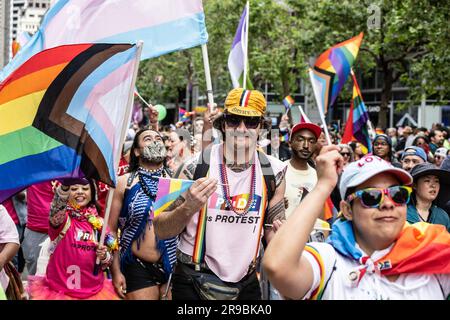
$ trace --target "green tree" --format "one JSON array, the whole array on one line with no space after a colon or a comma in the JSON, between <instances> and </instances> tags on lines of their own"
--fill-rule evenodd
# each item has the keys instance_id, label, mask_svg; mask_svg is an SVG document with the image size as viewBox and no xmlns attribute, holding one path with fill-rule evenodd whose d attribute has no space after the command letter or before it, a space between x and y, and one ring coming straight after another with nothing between
<instances>
[{"instance_id":1,"label":"green tree","mask_svg":"<svg viewBox=\"0 0 450 320\"><path fill-rule=\"evenodd\" d=\"M378 126L386 129L388 106L392 98L392 90L393 84L400 80L404 84L409 86L409 105L418 104L423 94L435 97L438 103L442 103L443 99L448 96L450 88L450 75L446 70L449 60L447 48L450 43L450 38L448 26L450 5L443 1L420 0L346 1L321 0L316 2L291 0L287 4L296 12L303 15L303 27L308 31L300 37L299 44L306 53L317 56L332 45L356 35L361 31L366 32L356 66L367 73L375 68L381 71L383 78Z\"/></svg>"}]
</instances>

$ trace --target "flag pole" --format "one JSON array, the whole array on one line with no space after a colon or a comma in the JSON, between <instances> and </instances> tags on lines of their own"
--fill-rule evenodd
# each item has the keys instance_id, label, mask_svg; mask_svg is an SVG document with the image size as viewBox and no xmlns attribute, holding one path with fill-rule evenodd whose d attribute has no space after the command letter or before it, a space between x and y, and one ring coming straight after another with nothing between
<instances>
[{"instance_id":1,"label":"flag pole","mask_svg":"<svg viewBox=\"0 0 450 320\"><path fill-rule=\"evenodd\" d=\"M244 49L244 62L243 81L243 88L245 91L247 84L247 78L248 58L248 40L249 20L249 1L247 1L246 6L246 16L245 27L244 44L245 42Z\"/></svg>"},{"instance_id":2,"label":"flag pole","mask_svg":"<svg viewBox=\"0 0 450 320\"><path fill-rule=\"evenodd\" d=\"M136 45L137 49L136 62L133 74L128 100L127 107L123 121L121 131L120 140L121 144L116 152L116 156L114 166L114 173L117 178L117 173L120 159L122 151L122 146L124 142L130 121L135 90L134 90L138 72L141 55L143 47L143 41L140 40ZM109 217L115 188L110 188L108 193L105 211L104 221L101 235L99 244L103 244L105 239L107 226L109 221ZM100 263L99 259L97 257L96 262L96 268L95 266L94 274L98 273L98 267Z\"/></svg>"},{"instance_id":3,"label":"flag pole","mask_svg":"<svg viewBox=\"0 0 450 320\"><path fill-rule=\"evenodd\" d=\"M202 53L204 65L205 73L206 84L209 107L210 112L212 112L214 108L214 101L212 84L211 77L209 61L208 54L207 46L208 45L204 44L200 47L202 47Z\"/></svg>"},{"instance_id":4,"label":"flag pole","mask_svg":"<svg viewBox=\"0 0 450 320\"><path fill-rule=\"evenodd\" d=\"M318 99L320 96L319 92L318 92L316 87L314 84L313 75L313 71L310 67L309 69L309 74L311 83L314 93L320 116L322 122L325 135L326 139L327 139L328 145L332 145L332 144L328 130L324 115L323 108L319 103L320 100Z\"/></svg>"}]
</instances>

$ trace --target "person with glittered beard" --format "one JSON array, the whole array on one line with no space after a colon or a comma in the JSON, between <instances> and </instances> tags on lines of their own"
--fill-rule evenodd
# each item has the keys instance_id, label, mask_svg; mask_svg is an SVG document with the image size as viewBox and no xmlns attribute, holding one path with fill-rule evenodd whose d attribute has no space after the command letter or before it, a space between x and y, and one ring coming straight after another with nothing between
<instances>
[{"instance_id":1,"label":"person with glittered beard","mask_svg":"<svg viewBox=\"0 0 450 320\"><path fill-rule=\"evenodd\" d=\"M118 242L110 233L106 234L104 246L99 244L100 237L104 223L103 219L99 216L96 201L96 190L93 182L85 178L78 179L65 179L56 187L54 199L51 203L49 225L49 236L52 242L49 249L50 257L45 276L28 276L28 292L31 300L115 300L119 299L115 292L111 281L106 279L102 271L109 267L112 261L112 253L118 249ZM100 267L95 266L97 258L100 262Z\"/></svg>"}]
</instances>

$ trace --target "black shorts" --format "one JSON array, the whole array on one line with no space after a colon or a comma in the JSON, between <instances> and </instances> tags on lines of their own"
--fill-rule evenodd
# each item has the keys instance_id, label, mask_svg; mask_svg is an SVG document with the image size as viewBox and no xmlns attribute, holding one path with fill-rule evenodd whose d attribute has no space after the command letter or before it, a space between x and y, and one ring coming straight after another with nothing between
<instances>
[{"instance_id":1,"label":"black shorts","mask_svg":"<svg viewBox=\"0 0 450 320\"><path fill-rule=\"evenodd\" d=\"M166 276L164 271L162 263L152 263L143 261L135 257L135 262L130 264L125 264L123 272L126 280L127 292L131 292L145 288L163 284L167 282Z\"/></svg>"}]
</instances>

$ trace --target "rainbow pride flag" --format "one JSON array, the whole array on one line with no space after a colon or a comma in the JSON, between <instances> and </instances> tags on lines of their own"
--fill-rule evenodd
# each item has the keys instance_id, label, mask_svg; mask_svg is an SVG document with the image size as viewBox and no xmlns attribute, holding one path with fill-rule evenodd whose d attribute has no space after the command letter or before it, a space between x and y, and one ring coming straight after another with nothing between
<instances>
[{"instance_id":1,"label":"rainbow pride flag","mask_svg":"<svg viewBox=\"0 0 450 320\"><path fill-rule=\"evenodd\" d=\"M344 132L342 143L348 143L352 141L358 141L363 145L366 152L372 152L372 145L370 137L368 131L368 127L369 115L366 107L363 100L356 78L352 71L353 87L353 95L351 103L349 116Z\"/></svg>"},{"instance_id":2,"label":"rainbow pride flag","mask_svg":"<svg viewBox=\"0 0 450 320\"><path fill-rule=\"evenodd\" d=\"M185 122L189 121L191 116L194 115L194 112L187 112L185 109L179 108L179 121L181 122Z\"/></svg>"},{"instance_id":3,"label":"rainbow pride flag","mask_svg":"<svg viewBox=\"0 0 450 320\"><path fill-rule=\"evenodd\" d=\"M362 31L359 35L336 45L330 48L320 55L310 73L311 81L313 87L316 100L322 113L326 114L330 106L332 106L345 83L350 73L351 68L358 54L363 36Z\"/></svg>"},{"instance_id":4,"label":"rainbow pride flag","mask_svg":"<svg viewBox=\"0 0 450 320\"><path fill-rule=\"evenodd\" d=\"M373 262L377 269L384 275L393 275L405 273L428 274L446 274L450 273L450 234L443 225L432 224L421 222L410 224L406 222L403 229L389 253L383 257ZM343 220L337 220L332 227L332 232L328 240L333 247L342 254L361 263L359 279L365 275L367 257L364 257L362 251L356 247L356 243L351 221Z\"/></svg>"},{"instance_id":5,"label":"rainbow pride flag","mask_svg":"<svg viewBox=\"0 0 450 320\"><path fill-rule=\"evenodd\" d=\"M284 101L282 101L286 109L286 111L290 110L290 109L293 105L295 102L295 100L289 95L290 96L286 96L283 100Z\"/></svg>"},{"instance_id":6,"label":"rainbow pride flag","mask_svg":"<svg viewBox=\"0 0 450 320\"><path fill-rule=\"evenodd\" d=\"M324 208L324 220L327 221L335 217L337 217L338 213L338 211L334 205L330 197L328 197L325 203Z\"/></svg>"},{"instance_id":7,"label":"rainbow pride flag","mask_svg":"<svg viewBox=\"0 0 450 320\"><path fill-rule=\"evenodd\" d=\"M18 191L32 184L63 177L75 177L83 175L99 180L111 186L116 184L115 164L119 162L116 158L122 141L121 132L133 79L133 73L139 62L138 51L136 45L122 44L78 44L58 47L42 51L31 58L0 84L0 165L0 203Z\"/></svg>"},{"instance_id":8,"label":"rainbow pride flag","mask_svg":"<svg viewBox=\"0 0 450 320\"><path fill-rule=\"evenodd\" d=\"M154 216L156 217L169 207L177 198L190 188L194 181L190 180L177 179L163 178L159 178L157 195L155 200L154 207Z\"/></svg>"}]
</instances>

